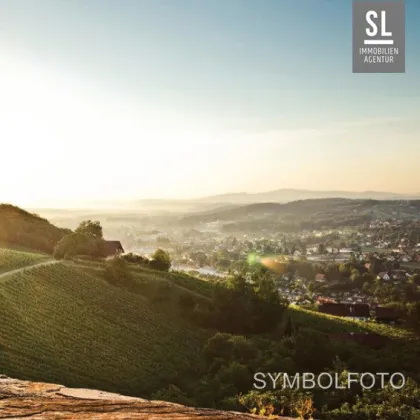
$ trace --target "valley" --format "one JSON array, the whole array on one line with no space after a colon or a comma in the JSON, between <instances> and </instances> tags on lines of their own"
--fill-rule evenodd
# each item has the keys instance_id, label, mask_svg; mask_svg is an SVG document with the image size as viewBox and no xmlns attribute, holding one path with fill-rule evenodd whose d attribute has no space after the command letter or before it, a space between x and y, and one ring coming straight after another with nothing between
<instances>
[{"instance_id":1,"label":"valley","mask_svg":"<svg viewBox=\"0 0 420 420\"><path fill-rule=\"evenodd\" d=\"M11 206L0 207L0 241L0 373L11 378L62 384L67 387L101 390L135 397L175 402L183 405L264 414L269 406L272 413L301 418L312 415L319 419L358 418L374 419L379 411L395 416L395 407L402 412L400 419L416 415L419 407L413 402L420 393L418 359L420 352L419 274L414 262L418 253L419 229L414 206L412 218L382 218L371 212L371 203L338 199L328 199L314 204L310 201L289 204L286 214L282 205L275 203L223 210L236 220L248 223L254 218L269 221L276 213L325 219L333 214L350 215L353 222L367 207L370 218L338 227L320 226L316 229L288 230L262 228L258 233L251 229L236 233L227 232L220 223L193 219L194 226L185 226L184 221L196 215L184 214L178 221L153 215L113 219L111 213L103 213L103 222L82 219L88 214L79 214L81 221L74 227L62 221L60 228L39 216ZM404 395L390 388L375 389L373 393L354 388L351 395L317 387L311 391L272 389L256 391L253 385L255 372L284 372L293 376L300 372L333 373L344 380L348 372L384 371L401 372L406 380ZM398 317L382 321L375 315L378 307L399 313ZM364 306L371 308L364 316L345 314L344 308ZM110 254L104 238L123 244ZM51 243L41 238L40 226ZM386 210L390 204L374 204Z\"/></svg>"}]
</instances>

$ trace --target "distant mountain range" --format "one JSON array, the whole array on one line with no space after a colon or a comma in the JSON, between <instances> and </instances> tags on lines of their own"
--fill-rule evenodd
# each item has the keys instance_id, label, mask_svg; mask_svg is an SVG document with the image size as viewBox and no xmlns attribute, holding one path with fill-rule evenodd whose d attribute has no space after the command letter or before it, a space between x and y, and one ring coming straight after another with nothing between
<instances>
[{"instance_id":1,"label":"distant mountain range","mask_svg":"<svg viewBox=\"0 0 420 420\"><path fill-rule=\"evenodd\" d=\"M227 206L261 203L286 203L300 200L332 198L363 199L386 200L415 200L420 199L420 193L414 194L405 194L389 192L373 191L368 191L354 192L335 190L324 191L299 189L289 189L285 188L266 192L254 193L241 192L237 193L228 193L197 198L185 199L144 199L120 201L97 202L95 207L102 208L118 207L121 208L127 207L134 208L155 209L174 211L205 211Z\"/></svg>"},{"instance_id":2,"label":"distant mountain range","mask_svg":"<svg viewBox=\"0 0 420 420\"><path fill-rule=\"evenodd\" d=\"M364 199L387 200L413 200L420 199L420 193L414 194L404 194L388 192L372 191L368 191L354 192L334 190L328 191L324 191L297 189L280 189L271 191L258 193L248 193L244 192L238 193L230 193L206 197L196 200L202 203L215 203L238 204L264 203L271 202L283 203L300 200L311 199L334 198Z\"/></svg>"},{"instance_id":3,"label":"distant mountain range","mask_svg":"<svg viewBox=\"0 0 420 420\"><path fill-rule=\"evenodd\" d=\"M237 223L255 221L263 222L272 226L280 223L297 224L302 223L306 226L334 226L345 226L350 224L354 226L370 220L395 218L409 220L420 219L420 200L399 200L353 199L341 198L325 198L298 200L285 203L266 202L222 207L211 211L189 214L180 219L183 225L192 225L211 222L232 222Z\"/></svg>"},{"instance_id":4,"label":"distant mountain range","mask_svg":"<svg viewBox=\"0 0 420 420\"><path fill-rule=\"evenodd\" d=\"M229 193L190 199L144 199L108 200L93 200L90 202L86 202L79 208L73 208L67 212L71 213L76 211L109 210L124 212L129 211L140 211L145 214L156 213L164 214L175 213L187 213L203 211L208 211L242 205L262 203L286 203L300 200L334 198L373 200L420 200L420 193L408 194L395 193L391 192L371 191L354 192L335 190L321 191L317 190L291 189L285 188L266 192L254 193L241 192L237 193ZM31 211L41 211L45 213L45 208L32 208ZM62 207L70 209L72 207Z\"/></svg>"}]
</instances>

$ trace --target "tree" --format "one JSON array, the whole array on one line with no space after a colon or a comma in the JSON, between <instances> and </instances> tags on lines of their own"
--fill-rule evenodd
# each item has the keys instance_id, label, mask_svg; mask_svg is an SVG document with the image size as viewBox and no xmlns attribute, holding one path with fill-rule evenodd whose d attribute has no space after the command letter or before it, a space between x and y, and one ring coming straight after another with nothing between
<instances>
[{"instance_id":1,"label":"tree","mask_svg":"<svg viewBox=\"0 0 420 420\"><path fill-rule=\"evenodd\" d=\"M202 267L208 263L208 258L206 254L202 251L199 251L191 253L190 257L201 267Z\"/></svg>"},{"instance_id":2,"label":"tree","mask_svg":"<svg viewBox=\"0 0 420 420\"><path fill-rule=\"evenodd\" d=\"M145 266L146 266L151 262L145 257L140 255L134 254L130 252L130 253L121 256L127 262Z\"/></svg>"},{"instance_id":3,"label":"tree","mask_svg":"<svg viewBox=\"0 0 420 420\"><path fill-rule=\"evenodd\" d=\"M153 399L158 400L168 401L184 405L191 406L195 406L196 402L192 399L187 396L185 392L184 392L178 387L172 384L170 384L167 388L161 389L155 392L152 396Z\"/></svg>"},{"instance_id":4,"label":"tree","mask_svg":"<svg viewBox=\"0 0 420 420\"><path fill-rule=\"evenodd\" d=\"M313 264L309 262L299 262L298 261L297 266L296 274L309 280L313 280L315 277L315 270Z\"/></svg>"},{"instance_id":5,"label":"tree","mask_svg":"<svg viewBox=\"0 0 420 420\"><path fill-rule=\"evenodd\" d=\"M293 333L293 327L292 322L290 316L288 316L286 322L284 329L284 336L291 336Z\"/></svg>"},{"instance_id":6,"label":"tree","mask_svg":"<svg viewBox=\"0 0 420 420\"><path fill-rule=\"evenodd\" d=\"M59 259L80 255L89 255L94 256L98 255L98 245L97 241L93 238L89 236L79 233L72 233L63 237L56 245L54 249L54 258Z\"/></svg>"},{"instance_id":7,"label":"tree","mask_svg":"<svg viewBox=\"0 0 420 420\"><path fill-rule=\"evenodd\" d=\"M75 232L78 233L86 235L91 236L96 239L103 239L103 230L101 225L99 221L86 220L81 222Z\"/></svg>"},{"instance_id":8,"label":"tree","mask_svg":"<svg viewBox=\"0 0 420 420\"><path fill-rule=\"evenodd\" d=\"M372 257L370 261L369 271L371 274L376 275L380 272L384 270L384 267L380 260L376 258Z\"/></svg>"},{"instance_id":9,"label":"tree","mask_svg":"<svg viewBox=\"0 0 420 420\"><path fill-rule=\"evenodd\" d=\"M234 387L235 391L231 390L236 394L245 392L248 390L250 381L252 380L252 375L248 367L235 361L234 361L226 367L220 370L216 377L223 383Z\"/></svg>"},{"instance_id":10,"label":"tree","mask_svg":"<svg viewBox=\"0 0 420 420\"><path fill-rule=\"evenodd\" d=\"M340 273L339 268L336 264L330 263L332 264L328 264L325 271L326 276L329 281L334 281L340 279Z\"/></svg>"},{"instance_id":11,"label":"tree","mask_svg":"<svg viewBox=\"0 0 420 420\"><path fill-rule=\"evenodd\" d=\"M321 255L325 254L325 247L323 243L320 243L318 246L318 254Z\"/></svg>"},{"instance_id":12,"label":"tree","mask_svg":"<svg viewBox=\"0 0 420 420\"><path fill-rule=\"evenodd\" d=\"M417 329L420 329L420 302L414 302L416 303L411 303L407 305L407 310L408 320L411 326Z\"/></svg>"},{"instance_id":13,"label":"tree","mask_svg":"<svg viewBox=\"0 0 420 420\"><path fill-rule=\"evenodd\" d=\"M165 271L169 271L169 270L171 266L171 260L169 254L165 251L161 249L157 249L153 255L150 264L151 267L158 270Z\"/></svg>"},{"instance_id":14,"label":"tree","mask_svg":"<svg viewBox=\"0 0 420 420\"><path fill-rule=\"evenodd\" d=\"M331 365L331 361L333 360L333 349L325 338L325 336L317 331L307 329L297 332L293 338L294 342L294 350L293 359L298 366L303 369L308 369L309 372L320 372Z\"/></svg>"},{"instance_id":15,"label":"tree","mask_svg":"<svg viewBox=\"0 0 420 420\"><path fill-rule=\"evenodd\" d=\"M349 257L348 261L350 265L355 265L357 264L357 260L354 252L351 252L349 256Z\"/></svg>"},{"instance_id":16,"label":"tree","mask_svg":"<svg viewBox=\"0 0 420 420\"><path fill-rule=\"evenodd\" d=\"M420 286L420 274L414 274L410 279L411 282L419 286Z\"/></svg>"}]
</instances>

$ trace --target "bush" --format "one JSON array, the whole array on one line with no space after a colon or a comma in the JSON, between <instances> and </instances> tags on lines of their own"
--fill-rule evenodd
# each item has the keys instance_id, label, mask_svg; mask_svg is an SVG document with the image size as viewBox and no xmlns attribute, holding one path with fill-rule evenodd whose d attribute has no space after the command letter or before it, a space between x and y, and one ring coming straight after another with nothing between
<instances>
[{"instance_id":1,"label":"bush","mask_svg":"<svg viewBox=\"0 0 420 420\"><path fill-rule=\"evenodd\" d=\"M133 281L132 276L125 260L119 256L116 256L108 261L104 273L104 277L110 284L117 285L125 285L123 286L131 285Z\"/></svg>"},{"instance_id":2,"label":"bush","mask_svg":"<svg viewBox=\"0 0 420 420\"><path fill-rule=\"evenodd\" d=\"M179 388L171 383L167 388L159 390L152 395L152 399L155 400L167 401L176 403L188 406L194 406L196 402L190 398Z\"/></svg>"},{"instance_id":3,"label":"bush","mask_svg":"<svg viewBox=\"0 0 420 420\"><path fill-rule=\"evenodd\" d=\"M87 234L79 233L72 233L64 236L55 246L53 256L57 259L67 259L76 256L87 256L98 257L103 256L103 245L104 241Z\"/></svg>"},{"instance_id":4,"label":"bush","mask_svg":"<svg viewBox=\"0 0 420 420\"><path fill-rule=\"evenodd\" d=\"M131 263L144 266L148 266L150 264L150 260L147 258L133 253L129 253L122 256L123 259L128 262Z\"/></svg>"},{"instance_id":5,"label":"bush","mask_svg":"<svg viewBox=\"0 0 420 420\"><path fill-rule=\"evenodd\" d=\"M150 263L151 268L163 271L169 271L169 270L171 266L171 260L169 254L165 251L161 249L159 249L153 254L151 262Z\"/></svg>"}]
</instances>

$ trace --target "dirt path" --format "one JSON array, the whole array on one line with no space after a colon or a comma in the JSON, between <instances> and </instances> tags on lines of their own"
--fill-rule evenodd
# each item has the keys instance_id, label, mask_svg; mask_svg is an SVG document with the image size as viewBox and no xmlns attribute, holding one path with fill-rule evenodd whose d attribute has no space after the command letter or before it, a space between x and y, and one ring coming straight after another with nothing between
<instances>
[{"instance_id":1,"label":"dirt path","mask_svg":"<svg viewBox=\"0 0 420 420\"><path fill-rule=\"evenodd\" d=\"M57 260L47 260L49 261L45 261L41 262L31 265L26 266L18 269L16 269L0 274L0 279L1 279L8 276L21 272L25 270L30 269L41 266L55 264L60 262Z\"/></svg>"}]
</instances>

